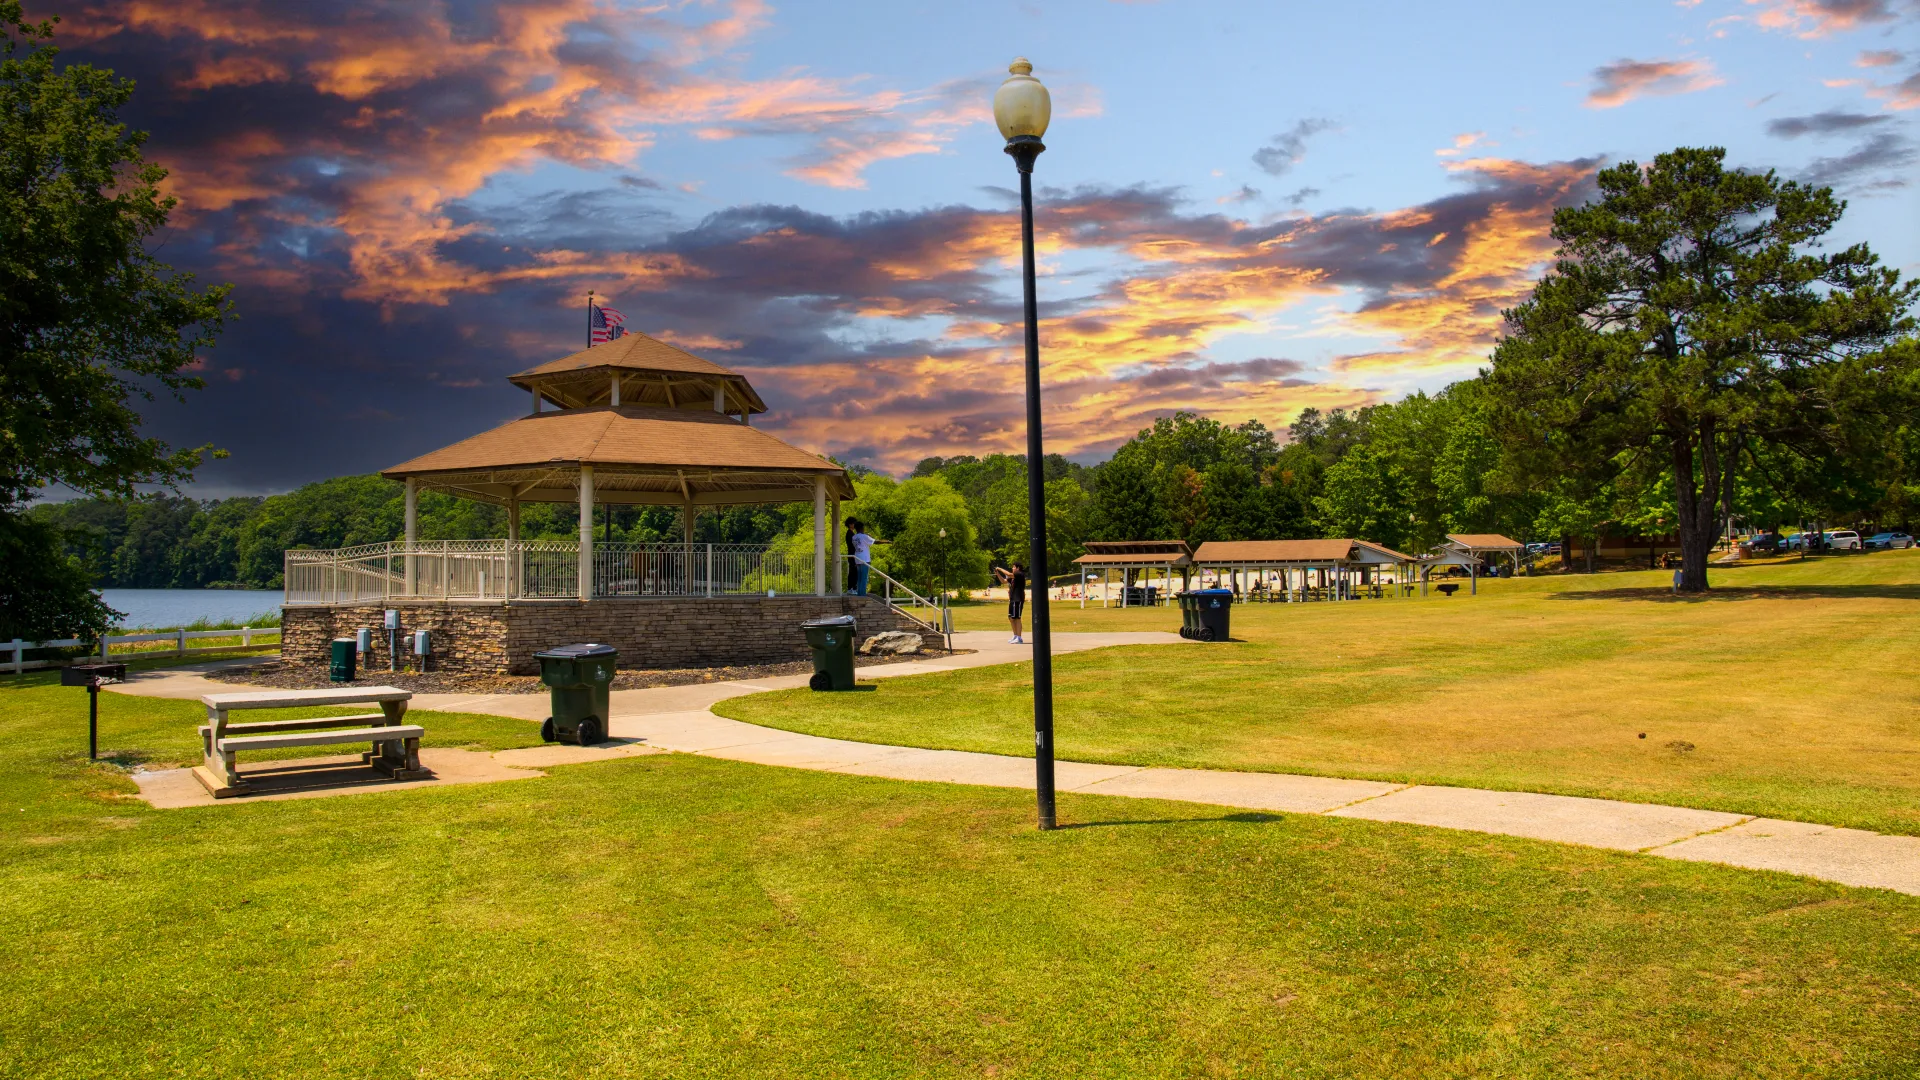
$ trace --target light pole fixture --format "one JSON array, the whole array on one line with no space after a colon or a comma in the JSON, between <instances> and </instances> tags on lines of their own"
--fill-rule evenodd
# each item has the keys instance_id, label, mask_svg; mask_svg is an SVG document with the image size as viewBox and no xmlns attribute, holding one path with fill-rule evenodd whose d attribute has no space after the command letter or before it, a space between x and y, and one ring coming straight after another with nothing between
<instances>
[{"instance_id":1,"label":"light pole fixture","mask_svg":"<svg viewBox=\"0 0 1920 1080\"><path fill-rule=\"evenodd\" d=\"M1029 536L1028 582L1034 602L1032 607L1036 781L1039 829L1050 830L1056 826L1053 715L1044 487L1044 470L1031 173L1038 155L1045 149L1042 139L1050 120L1051 104L1047 89L1031 75L1033 65L1024 58L1016 58L1009 67L1010 75L996 91L993 102L995 121L1020 174L1025 332L1025 361Z\"/></svg>"}]
</instances>

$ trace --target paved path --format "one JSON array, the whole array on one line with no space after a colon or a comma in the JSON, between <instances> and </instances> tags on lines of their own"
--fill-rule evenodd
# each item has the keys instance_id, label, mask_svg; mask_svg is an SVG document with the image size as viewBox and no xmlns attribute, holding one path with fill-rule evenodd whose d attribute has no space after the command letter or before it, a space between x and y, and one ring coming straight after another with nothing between
<instances>
[{"instance_id":1,"label":"paved path","mask_svg":"<svg viewBox=\"0 0 1920 1080\"><path fill-rule=\"evenodd\" d=\"M1920 895L1920 839L1721 812L1587 798L1294 775L1059 762L1056 785L1063 792L1173 800L1281 813L1308 813L1475 831L1797 874L1848 884ZM520 769L662 751L693 753L747 762L898 779L1032 788L1031 758L860 743L765 728L716 716L709 709L720 700L765 690L806 685L804 675L761 680L615 692L609 733L619 742L603 747L545 747L494 754L499 763ZM955 646L979 650L967 655L861 669L862 679L886 678L1010 662L1027 654L995 633L956 634ZM420 709L479 712L537 720L547 716L545 695L418 694L411 704ZM138 675L113 690L153 696L196 698L216 685L188 669ZM1173 634L1056 634L1056 654L1113 645L1182 642Z\"/></svg>"}]
</instances>

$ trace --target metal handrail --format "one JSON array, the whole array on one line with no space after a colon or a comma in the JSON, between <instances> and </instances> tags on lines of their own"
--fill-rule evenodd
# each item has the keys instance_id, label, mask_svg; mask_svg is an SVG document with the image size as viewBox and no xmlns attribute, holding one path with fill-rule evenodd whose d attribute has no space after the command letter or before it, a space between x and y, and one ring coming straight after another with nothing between
<instances>
[{"instance_id":1,"label":"metal handrail","mask_svg":"<svg viewBox=\"0 0 1920 1080\"><path fill-rule=\"evenodd\" d=\"M871 596L871 579L878 578L882 584L882 599L890 608L915 622L929 632L945 633L945 608L935 601L923 597L870 564L870 581L869 592ZM931 622L915 612L916 607L930 609L936 614ZM894 594L896 589L905 594L905 602L896 600ZM843 564L851 561L851 556L842 555Z\"/></svg>"}]
</instances>

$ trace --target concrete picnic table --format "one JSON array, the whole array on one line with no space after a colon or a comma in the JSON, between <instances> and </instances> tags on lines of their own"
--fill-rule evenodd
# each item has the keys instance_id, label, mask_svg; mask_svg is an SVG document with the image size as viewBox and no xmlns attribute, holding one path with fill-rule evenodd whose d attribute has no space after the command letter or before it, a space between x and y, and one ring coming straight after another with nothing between
<instances>
[{"instance_id":1,"label":"concrete picnic table","mask_svg":"<svg viewBox=\"0 0 1920 1080\"><path fill-rule=\"evenodd\" d=\"M412 692L389 686L343 687L312 690L269 690L202 695L209 722L201 728L205 762L193 774L217 799L245 793L250 789L238 771L235 756L239 751L368 742L373 748L362 755L363 761L398 780L419 779L429 775L419 764L418 743L425 729L403 723ZM339 706L377 703L381 712L345 716L235 723L228 718L231 711Z\"/></svg>"}]
</instances>

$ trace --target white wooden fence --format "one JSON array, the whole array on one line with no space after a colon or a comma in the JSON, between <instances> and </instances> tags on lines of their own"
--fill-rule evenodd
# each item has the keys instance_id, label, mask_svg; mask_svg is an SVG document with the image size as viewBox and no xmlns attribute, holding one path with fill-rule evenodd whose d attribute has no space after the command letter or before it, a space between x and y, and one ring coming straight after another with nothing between
<instances>
[{"instance_id":1,"label":"white wooden fence","mask_svg":"<svg viewBox=\"0 0 1920 1080\"><path fill-rule=\"evenodd\" d=\"M184 630L104 636L100 641L99 660L111 659L111 646L165 642L174 642L173 655L184 656L191 653L252 646L256 636L271 636L277 640L281 627L243 627L234 629ZM75 638L31 642L16 638L10 642L0 643L0 655L8 658L0 667L16 674L28 670L62 666L58 661L26 660L26 651L48 648L75 648L89 643ZM240 639L240 646L227 645L189 648L188 641L236 637ZM135 650L135 656L164 655L167 650Z\"/></svg>"}]
</instances>

